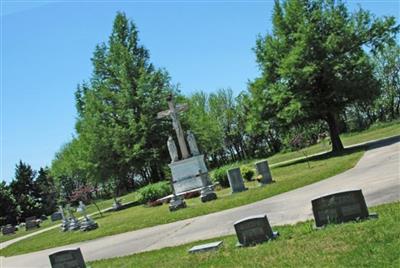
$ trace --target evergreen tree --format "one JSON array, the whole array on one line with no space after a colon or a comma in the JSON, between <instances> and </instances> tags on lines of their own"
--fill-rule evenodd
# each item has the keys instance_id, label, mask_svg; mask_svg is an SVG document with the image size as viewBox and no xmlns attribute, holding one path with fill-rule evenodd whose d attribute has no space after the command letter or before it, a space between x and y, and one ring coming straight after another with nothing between
<instances>
[{"instance_id":1,"label":"evergreen tree","mask_svg":"<svg viewBox=\"0 0 400 268\"><path fill-rule=\"evenodd\" d=\"M339 136L337 120L340 114L350 105L361 100L365 101L372 100L379 94L379 84L374 75L374 69L366 49L376 52L388 43L393 43L394 36L399 30L399 26L395 26L395 17L375 18L370 12L360 9L352 15L341 1L327 0L289 0L281 2L276 0L273 15L273 30L271 34L258 38L255 50L258 64L262 72L262 76L254 81L250 90L262 114L264 109L274 110L266 113L274 116L283 123L298 124L323 120L328 124L333 151L343 150L343 146Z\"/></svg>"},{"instance_id":2,"label":"evergreen tree","mask_svg":"<svg viewBox=\"0 0 400 268\"><path fill-rule=\"evenodd\" d=\"M16 165L15 176L14 180L10 183L10 187L13 195L20 209L22 219L32 216L40 216L41 208L40 196L37 188L34 181L36 174L35 170L32 170L31 166L21 161Z\"/></svg>"},{"instance_id":3,"label":"evergreen tree","mask_svg":"<svg viewBox=\"0 0 400 268\"><path fill-rule=\"evenodd\" d=\"M163 178L162 166L167 161L166 140L171 129L170 122L155 119L157 112L167 109L166 98L171 90L169 78L165 71L156 69L149 61L149 52L139 44L138 32L135 25L126 18L125 14L119 12L115 19L111 35L107 44L103 43L97 46L92 59L94 70L90 83L85 83L79 86L76 94L77 108L79 116L76 126L79 146L74 150L79 151L80 164L74 166L83 171L79 176L84 176L92 182L104 182L111 179L118 181L121 187L132 187L133 178L138 175L150 182L158 181Z\"/></svg>"},{"instance_id":4,"label":"evergreen tree","mask_svg":"<svg viewBox=\"0 0 400 268\"><path fill-rule=\"evenodd\" d=\"M49 215L54 212L57 208L57 191L54 182L53 178L50 175L49 169L47 167L45 168L40 168L38 172L38 175L35 181L35 185L39 195L42 206L42 214Z\"/></svg>"}]
</instances>

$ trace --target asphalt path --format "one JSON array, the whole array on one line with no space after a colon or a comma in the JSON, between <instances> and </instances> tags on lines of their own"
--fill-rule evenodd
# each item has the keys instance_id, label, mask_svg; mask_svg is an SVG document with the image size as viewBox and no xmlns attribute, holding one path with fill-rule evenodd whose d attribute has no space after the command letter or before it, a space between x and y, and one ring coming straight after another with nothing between
<instances>
[{"instance_id":1,"label":"asphalt path","mask_svg":"<svg viewBox=\"0 0 400 268\"><path fill-rule=\"evenodd\" d=\"M50 267L48 255L63 249L80 247L84 257L85 261L95 260L127 255L139 252L147 251L230 234L234 234L233 223L245 217L261 214L267 214L269 220L272 225L290 224L305 220L312 219L311 200L319 196L335 192L356 189L362 189L368 206L376 205L400 200L400 137L396 137L377 142L370 143L369 148L355 167L345 172L322 181L247 205L185 220L106 237L51 249L0 259L1 267Z\"/></svg>"}]
</instances>

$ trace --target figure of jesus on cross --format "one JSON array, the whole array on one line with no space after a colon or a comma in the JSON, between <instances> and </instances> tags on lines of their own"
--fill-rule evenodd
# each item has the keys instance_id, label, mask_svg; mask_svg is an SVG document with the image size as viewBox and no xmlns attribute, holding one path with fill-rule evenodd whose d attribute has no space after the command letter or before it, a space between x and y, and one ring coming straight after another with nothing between
<instances>
[{"instance_id":1,"label":"figure of jesus on cross","mask_svg":"<svg viewBox=\"0 0 400 268\"><path fill-rule=\"evenodd\" d=\"M188 108L187 104L177 105L175 106L173 99L172 93L168 96L167 100L169 108L168 110L162 111L157 114L158 119L170 116L172 120L172 124L174 129L175 129L179 145L179 146L182 156L183 159L187 159L189 157L189 153L187 147L184 136L184 132L181 126L178 116L179 112L186 111Z\"/></svg>"}]
</instances>

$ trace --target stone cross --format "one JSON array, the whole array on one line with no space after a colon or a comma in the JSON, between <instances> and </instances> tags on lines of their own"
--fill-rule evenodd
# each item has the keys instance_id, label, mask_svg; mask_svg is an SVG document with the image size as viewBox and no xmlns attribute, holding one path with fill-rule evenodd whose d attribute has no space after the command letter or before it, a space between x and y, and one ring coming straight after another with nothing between
<instances>
[{"instance_id":1,"label":"stone cross","mask_svg":"<svg viewBox=\"0 0 400 268\"><path fill-rule=\"evenodd\" d=\"M189 107L185 104L179 105L175 105L173 99L172 94L170 94L167 99L169 110L162 111L157 114L157 119L163 118L169 116L171 117L172 121L173 128L175 129L179 145L180 150L182 155L182 158L185 159L189 157L189 153L187 147L184 136L184 132L181 126L178 116L179 112L186 111Z\"/></svg>"}]
</instances>

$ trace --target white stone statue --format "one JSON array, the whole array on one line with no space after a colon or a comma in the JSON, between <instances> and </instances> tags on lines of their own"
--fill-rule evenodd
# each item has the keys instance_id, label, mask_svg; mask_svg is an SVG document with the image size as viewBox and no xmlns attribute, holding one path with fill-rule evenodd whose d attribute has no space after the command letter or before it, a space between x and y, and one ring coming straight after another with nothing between
<instances>
[{"instance_id":1,"label":"white stone statue","mask_svg":"<svg viewBox=\"0 0 400 268\"><path fill-rule=\"evenodd\" d=\"M195 138L193 134L189 129L187 132L187 141L191 152L193 156L199 155L200 154Z\"/></svg>"},{"instance_id":2,"label":"white stone statue","mask_svg":"<svg viewBox=\"0 0 400 268\"><path fill-rule=\"evenodd\" d=\"M172 136L169 136L167 143L169 153L171 158L171 162L175 162L178 161L178 155L177 148L173 139Z\"/></svg>"}]
</instances>

